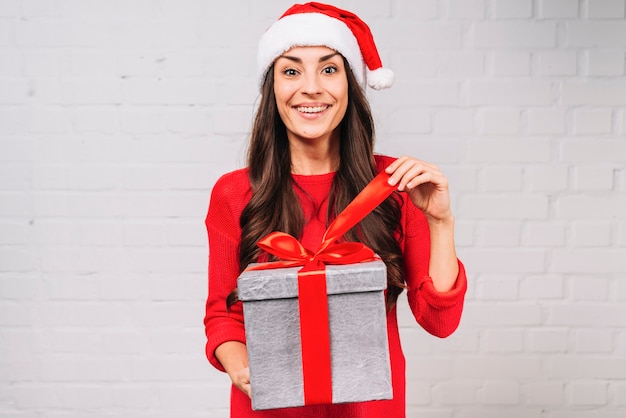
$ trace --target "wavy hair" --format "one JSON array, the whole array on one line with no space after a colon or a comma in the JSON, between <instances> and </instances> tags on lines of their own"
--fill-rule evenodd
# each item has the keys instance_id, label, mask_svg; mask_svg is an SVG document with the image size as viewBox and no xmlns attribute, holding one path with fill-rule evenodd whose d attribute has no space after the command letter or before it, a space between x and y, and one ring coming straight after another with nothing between
<instances>
[{"instance_id":1,"label":"wavy hair","mask_svg":"<svg viewBox=\"0 0 626 418\"><path fill-rule=\"evenodd\" d=\"M239 260L242 271L249 263L257 261L262 251L256 244L263 237L273 231L281 231L300 237L305 222L291 175L291 162L287 132L278 112L274 90L273 66L267 71L262 88L260 103L255 117L248 150L247 161L252 192L252 197L243 210L240 218L241 240L239 251ZM340 124L340 162L330 190L327 219L329 224L371 180L377 173L373 150L374 142L374 125L370 107L364 92L352 72L347 70L349 101L346 112ZM364 242L380 256L387 266L387 281L386 304L388 310L392 309L405 286L403 275L401 250L397 240L402 234L400 222L400 199L394 193L343 237L347 240ZM227 300L229 306L237 300L236 291ZM345 68L350 69L349 65L344 57Z\"/></svg>"}]
</instances>

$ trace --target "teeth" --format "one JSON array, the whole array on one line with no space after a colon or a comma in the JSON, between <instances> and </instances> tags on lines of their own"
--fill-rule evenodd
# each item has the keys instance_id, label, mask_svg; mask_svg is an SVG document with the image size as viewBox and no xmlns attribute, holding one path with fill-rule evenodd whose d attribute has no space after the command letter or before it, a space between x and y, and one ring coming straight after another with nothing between
<instances>
[{"instance_id":1,"label":"teeth","mask_svg":"<svg viewBox=\"0 0 626 418\"><path fill-rule=\"evenodd\" d=\"M317 106L315 107L299 107L296 109L300 112L307 113L318 113L323 111L328 107L326 106Z\"/></svg>"}]
</instances>

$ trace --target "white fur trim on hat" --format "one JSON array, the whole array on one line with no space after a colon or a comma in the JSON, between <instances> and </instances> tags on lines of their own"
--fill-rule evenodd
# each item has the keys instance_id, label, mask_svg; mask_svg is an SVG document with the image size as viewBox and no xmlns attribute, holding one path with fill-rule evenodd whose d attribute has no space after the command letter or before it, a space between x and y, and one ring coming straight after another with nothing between
<instances>
[{"instance_id":1,"label":"white fur trim on hat","mask_svg":"<svg viewBox=\"0 0 626 418\"><path fill-rule=\"evenodd\" d=\"M257 58L258 66L258 82L261 87L267 71L276 58L295 46L325 46L335 50L346 58L359 84L364 88L366 76L366 67L360 52L359 46L352 32L344 23L339 20L321 13L302 13L282 17L267 30L260 39Z\"/></svg>"}]
</instances>

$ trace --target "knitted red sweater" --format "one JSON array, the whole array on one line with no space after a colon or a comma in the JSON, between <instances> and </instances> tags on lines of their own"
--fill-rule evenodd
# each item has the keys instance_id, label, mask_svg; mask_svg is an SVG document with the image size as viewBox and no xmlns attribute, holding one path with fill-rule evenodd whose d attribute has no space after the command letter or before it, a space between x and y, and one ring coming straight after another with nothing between
<instances>
[{"instance_id":1,"label":"knitted red sweater","mask_svg":"<svg viewBox=\"0 0 626 418\"><path fill-rule=\"evenodd\" d=\"M204 323L207 338L206 355L211 364L220 370L224 370L214 354L216 347L227 341L239 341L245 343L245 336L241 303L234 304L230 311L226 309L225 297L235 288L239 271L238 250L240 235L239 217L251 194L246 168L226 174L218 180L213 189L206 221L209 243L209 286ZM422 212L409 201L403 201L401 222L404 234L400 244L404 254L405 274L408 302L417 322L428 332L439 337L446 337L456 329L460 320L467 284L463 265L459 262L459 275L453 289L444 293L436 291L428 274L430 245L428 224ZM395 307L387 314L387 323L394 395L392 400L330 405L320 405L264 411L252 411L250 399L235 387L231 388L231 418L356 418L405 417L405 360L401 348ZM294 181L301 187L295 188L308 221L304 228L301 242L307 248L316 250L326 228L327 198L335 173L321 175L308 176L294 175ZM376 157L380 171L394 160L390 157Z\"/></svg>"}]
</instances>

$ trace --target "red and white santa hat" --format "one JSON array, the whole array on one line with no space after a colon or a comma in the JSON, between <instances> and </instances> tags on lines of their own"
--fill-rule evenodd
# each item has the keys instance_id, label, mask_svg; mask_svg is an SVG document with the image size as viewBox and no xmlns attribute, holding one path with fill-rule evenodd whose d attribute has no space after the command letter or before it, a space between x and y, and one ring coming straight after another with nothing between
<instances>
[{"instance_id":1,"label":"red and white santa hat","mask_svg":"<svg viewBox=\"0 0 626 418\"><path fill-rule=\"evenodd\" d=\"M383 67L373 37L369 28L358 16L348 11L340 9L334 6L313 2L303 4L296 4L289 8L262 36L259 43L257 59L258 67L259 85L262 85L266 73L276 58L286 51L296 46L326 46L337 51L346 58L357 80L363 88L367 85L377 90L391 87L394 76L392 71Z\"/></svg>"}]
</instances>

